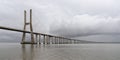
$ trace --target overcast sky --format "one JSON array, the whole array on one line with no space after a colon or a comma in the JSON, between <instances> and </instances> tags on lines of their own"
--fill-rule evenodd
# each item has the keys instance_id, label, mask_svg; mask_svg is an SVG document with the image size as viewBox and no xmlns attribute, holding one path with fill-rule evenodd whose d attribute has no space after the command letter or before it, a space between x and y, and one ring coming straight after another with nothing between
<instances>
[{"instance_id":1,"label":"overcast sky","mask_svg":"<svg viewBox=\"0 0 120 60\"><path fill-rule=\"evenodd\" d=\"M29 20L29 9L32 9L33 11L33 27L35 32L47 33L50 34L55 35L62 36L70 38L74 38L78 39L94 41L118 41L120 42L120 4L120 0L0 0L0 26L13 27L11 28L23 29L23 18L24 10L27 10L27 20ZM0 40L5 40L9 38L9 39L13 40L19 38L21 38L20 33L11 32L2 30L0 30ZM15 37L17 38L14 38Z\"/></svg>"}]
</instances>

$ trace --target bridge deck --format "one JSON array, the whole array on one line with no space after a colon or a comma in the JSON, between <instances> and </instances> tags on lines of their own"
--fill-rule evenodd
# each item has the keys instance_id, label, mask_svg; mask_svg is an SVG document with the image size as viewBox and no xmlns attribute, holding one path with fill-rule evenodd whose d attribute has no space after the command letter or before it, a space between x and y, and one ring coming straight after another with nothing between
<instances>
[{"instance_id":1,"label":"bridge deck","mask_svg":"<svg viewBox=\"0 0 120 60\"><path fill-rule=\"evenodd\" d=\"M26 31L18 29L7 27L0 26L0 29L8 30L13 31L20 32L31 33L30 31ZM33 34L37 34L42 35L53 37L57 37L67 39L69 38L67 38L56 36L50 35L41 33L33 32Z\"/></svg>"}]
</instances>

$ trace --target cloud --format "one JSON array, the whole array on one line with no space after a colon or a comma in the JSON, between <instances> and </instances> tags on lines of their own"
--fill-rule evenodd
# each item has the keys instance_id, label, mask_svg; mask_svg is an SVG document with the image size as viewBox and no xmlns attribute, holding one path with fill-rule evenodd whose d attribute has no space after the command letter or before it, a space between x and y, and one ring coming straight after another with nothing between
<instances>
[{"instance_id":1,"label":"cloud","mask_svg":"<svg viewBox=\"0 0 120 60\"><path fill-rule=\"evenodd\" d=\"M68 20L64 20L60 23L59 21L59 24L54 22L54 25L51 25L51 29L50 29L52 33L58 34L58 35L60 34L62 36L71 37L86 36L91 35L104 34L109 33L107 34L112 33L120 33L120 29L118 28L120 24L120 18L118 17L114 18L110 17L98 16L100 15L96 16L98 15L94 16L93 16L86 14L84 15L79 15L73 16L73 18Z\"/></svg>"},{"instance_id":2,"label":"cloud","mask_svg":"<svg viewBox=\"0 0 120 60\"><path fill-rule=\"evenodd\" d=\"M27 21L29 18L29 9L33 9L33 21L34 31L37 32L46 33L54 35L58 35L72 38L76 38L86 36L84 37L88 38L88 36L102 35L108 35L106 34L115 35L120 35L117 33L120 33L119 25L120 23L120 16L119 12L120 10L119 5L120 7L120 1L116 0L58 0L21 0L22 1L14 0L0 0L0 26L4 26L11 27L19 29L23 29L23 10L27 10ZM0 33L1 36L3 34L1 30ZM13 34L8 32L9 33L5 35L11 34ZM29 27L28 28L29 30Z\"/></svg>"}]
</instances>

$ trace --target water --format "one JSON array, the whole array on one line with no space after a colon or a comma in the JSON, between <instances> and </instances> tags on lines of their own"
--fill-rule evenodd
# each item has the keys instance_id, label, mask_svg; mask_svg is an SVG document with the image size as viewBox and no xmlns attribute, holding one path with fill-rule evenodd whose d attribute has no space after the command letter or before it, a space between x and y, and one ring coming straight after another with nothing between
<instances>
[{"instance_id":1,"label":"water","mask_svg":"<svg viewBox=\"0 0 120 60\"><path fill-rule=\"evenodd\" d=\"M22 45L18 43L0 43L0 60L120 60L120 44L66 44L56 45L58 44L50 45Z\"/></svg>"}]
</instances>

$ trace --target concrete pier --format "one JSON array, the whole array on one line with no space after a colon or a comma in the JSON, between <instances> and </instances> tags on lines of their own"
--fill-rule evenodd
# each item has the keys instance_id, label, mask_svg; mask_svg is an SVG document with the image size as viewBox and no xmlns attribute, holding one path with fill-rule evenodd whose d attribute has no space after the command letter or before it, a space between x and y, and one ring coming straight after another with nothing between
<instances>
[{"instance_id":1,"label":"concrete pier","mask_svg":"<svg viewBox=\"0 0 120 60\"><path fill-rule=\"evenodd\" d=\"M39 35L39 44L41 44L41 35Z\"/></svg>"}]
</instances>

